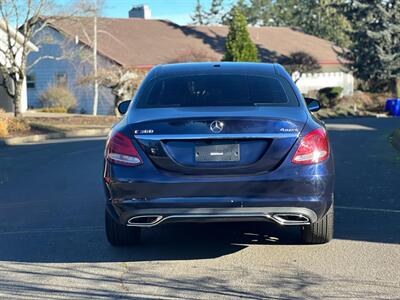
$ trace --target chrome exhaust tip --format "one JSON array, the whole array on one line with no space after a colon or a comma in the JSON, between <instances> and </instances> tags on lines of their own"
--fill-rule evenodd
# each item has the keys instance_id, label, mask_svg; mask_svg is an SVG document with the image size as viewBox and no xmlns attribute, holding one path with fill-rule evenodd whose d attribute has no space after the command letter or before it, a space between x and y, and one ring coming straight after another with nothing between
<instances>
[{"instance_id":1,"label":"chrome exhaust tip","mask_svg":"<svg viewBox=\"0 0 400 300\"><path fill-rule=\"evenodd\" d=\"M158 224L162 221L163 217L164 216L156 215L146 215L144 216L135 216L129 219L127 223L127 227L128 226L149 227L154 226Z\"/></svg>"},{"instance_id":2,"label":"chrome exhaust tip","mask_svg":"<svg viewBox=\"0 0 400 300\"><path fill-rule=\"evenodd\" d=\"M271 218L276 222L281 225L310 225L311 223L310 219L306 216L301 214L289 213L276 213L278 214L273 214Z\"/></svg>"}]
</instances>

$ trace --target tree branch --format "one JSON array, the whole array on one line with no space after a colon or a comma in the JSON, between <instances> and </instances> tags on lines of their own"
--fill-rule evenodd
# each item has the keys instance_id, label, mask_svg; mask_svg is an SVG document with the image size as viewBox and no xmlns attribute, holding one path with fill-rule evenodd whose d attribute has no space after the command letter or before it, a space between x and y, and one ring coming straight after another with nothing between
<instances>
[{"instance_id":1,"label":"tree branch","mask_svg":"<svg viewBox=\"0 0 400 300\"><path fill-rule=\"evenodd\" d=\"M41 56L36 59L36 60L29 64L28 69L30 69L34 66L40 62L44 60L54 60L58 61L67 59L64 57L53 56L49 55L44 55L46 56Z\"/></svg>"}]
</instances>

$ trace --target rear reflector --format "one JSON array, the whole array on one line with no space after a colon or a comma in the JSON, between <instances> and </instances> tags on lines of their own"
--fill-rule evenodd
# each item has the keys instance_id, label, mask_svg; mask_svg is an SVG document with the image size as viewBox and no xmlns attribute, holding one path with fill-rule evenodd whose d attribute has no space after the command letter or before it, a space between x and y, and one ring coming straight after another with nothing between
<instances>
[{"instance_id":1,"label":"rear reflector","mask_svg":"<svg viewBox=\"0 0 400 300\"><path fill-rule=\"evenodd\" d=\"M327 159L329 155L329 149L328 142L325 130L321 128L314 130L309 133L303 137L297 150L292 160L292 163L299 164L313 164L321 162Z\"/></svg>"},{"instance_id":2,"label":"rear reflector","mask_svg":"<svg viewBox=\"0 0 400 300\"><path fill-rule=\"evenodd\" d=\"M106 156L108 161L118 164L128 166L135 166L139 165L143 163L138 153L131 140L126 136L119 132L115 132L110 138L107 145L106 150Z\"/></svg>"}]
</instances>

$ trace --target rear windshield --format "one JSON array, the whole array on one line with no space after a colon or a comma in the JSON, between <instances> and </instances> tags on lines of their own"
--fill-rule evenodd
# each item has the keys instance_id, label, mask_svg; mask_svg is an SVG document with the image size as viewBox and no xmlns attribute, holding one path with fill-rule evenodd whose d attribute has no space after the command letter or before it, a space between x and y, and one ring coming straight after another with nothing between
<instances>
[{"instance_id":1,"label":"rear windshield","mask_svg":"<svg viewBox=\"0 0 400 300\"><path fill-rule=\"evenodd\" d=\"M263 106L267 105L290 106L298 105L297 101L293 92L287 82L281 81L276 78L259 76L218 74L219 75L203 75L157 78L148 83L141 94L136 98L136 108L180 107L216 106ZM282 86L285 85L286 89Z\"/></svg>"}]
</instances>

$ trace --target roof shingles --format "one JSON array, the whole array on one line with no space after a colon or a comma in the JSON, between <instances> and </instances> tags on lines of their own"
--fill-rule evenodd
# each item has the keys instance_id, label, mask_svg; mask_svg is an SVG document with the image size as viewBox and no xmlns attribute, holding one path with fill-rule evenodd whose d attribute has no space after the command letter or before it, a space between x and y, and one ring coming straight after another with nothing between
<instances>
[{"instance_id":1,"label":"roof shingles","mask_svg":"<svg viewBox=\"0 0 400 300\"><path fill-rule=\"evenodd\" d=\"M162 64L177 58L181 52L193 49L210 53L219 60L223 56L225 39L229 29L225 26L180 26L169 21L161 20L151 20L128 18L124 19L114 18L98 18L98 49L99 53L125 67ZM261 61L269 62L274 61L295 51L303 51L315 57L320 64L340 64L338 57L331 42L285 27L248 27L252 39L259 49ZM58 30L72 37L78 36L80 41L90 46L93 34L93 18L80 17L78 18L60 19L52 22L52 26Z\"/></svg>"}]
</instances>

